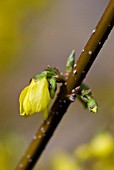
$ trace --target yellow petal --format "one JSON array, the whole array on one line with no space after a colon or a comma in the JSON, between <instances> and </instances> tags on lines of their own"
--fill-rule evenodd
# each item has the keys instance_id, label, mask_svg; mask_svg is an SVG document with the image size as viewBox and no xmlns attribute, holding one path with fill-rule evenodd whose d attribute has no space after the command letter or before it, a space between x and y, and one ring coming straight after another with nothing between
<instances>
[{"instance_id":1,"label":"yellow petal","mask_svg":"<svg viewBox=\"0 0 114 170\"><path fill-rule=\"evenodd\" d=\"M37 81L36 82L33 78L29 86L26 87L22 92L20 96L20 115L28 116L33 114L34 113L44 111L44 115L45 119L47 118L48 114L48 107L50 100L50 96L48 86L48 82L46 78L47 77L44 77L42 78Z\"/></svg>"},{"instance_id":2,"label":"yellow petal","mask_svg":"<svg viewBox=\"0 0 114 170\"><path fill-rule=\"evenodd\" d=\"M27 87L25 87L21 93L19 98L20 106L20 115L23 115L21 116L25 115L25 112L23 106L23 102L29 87L28 85Z\"/></svg>"}]
</instances>

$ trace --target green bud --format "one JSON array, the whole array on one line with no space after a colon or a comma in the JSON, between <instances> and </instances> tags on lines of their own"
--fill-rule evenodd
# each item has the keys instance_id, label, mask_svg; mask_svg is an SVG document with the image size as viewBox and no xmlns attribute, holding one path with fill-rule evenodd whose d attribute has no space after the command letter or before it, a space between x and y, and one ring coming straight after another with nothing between
<instances>
[{"instance_id":1,"label":"green bud","mask_svg":"<svg viewBox=\"0 0 114 170\"><path fill-rule=\"evenodd\" d=\"M98 110L98 106L96 102L92 97L88 102L87 105L88 108L91 112L96 113Z\"/></svg>"},{"instance_id":2,"label":"green bud","mask_svg":"<svg viewBox=\"0 0 114 170\"><path fill-rule=\"evenodd\" d=\"M92 93L90 88L89 90L89 88L86 84L82 83L80 87L80 93L78 95L78 99L82 102L84 106L88 108L91 112L96 113L98 111L98 107L97 103L94 99Z\"/></svg>"},{"instance_id":3,"label":"green bud","mask_svg":"<svg viewBox=\"0 0 114 170\"><path fill-rule=\"evenodd\" d=\"M74 65L75 59L75 51L73 50L67 60L66 67L66 73L69 75Z\"/></svg>"}]
</instances>

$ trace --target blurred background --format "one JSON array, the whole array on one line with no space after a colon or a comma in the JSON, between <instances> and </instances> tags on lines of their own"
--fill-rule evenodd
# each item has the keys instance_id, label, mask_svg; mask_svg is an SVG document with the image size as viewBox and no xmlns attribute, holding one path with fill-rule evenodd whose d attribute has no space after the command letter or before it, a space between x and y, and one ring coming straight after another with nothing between
<instances>
[{"instance_id":1,"label":"blurred background","mask_svg":"<svg viewBox=\"0 0 114 170\"><path fill-rule=\"evenodd\" d=\"M59 70L64 71L67 58L74 48L77 60L86 43L109 2L109 0L87 0L83 1L77 0L56 0L58 1L52 0L16 0L18 1L10 0L0 0L0 165L0 169L6 170L13 169L16 165L21 157L24 153L43 119L43 114L36 114L26 119L19 115L19 104L18 100L21 90L27 85L33 76L43 71L44 68L48 65L56 66ZM103 129L107 129L113 136L114 132L114 81L113 77L114 73L114 32L113 30L98 56L87 76L85 82L90 86L99 105L99 110L97 114L91 114L87 109L86 111L78 100L70 106L67 113L62 120L40 159L40 163L44 162L49 157L59 150L64 150L67 152L72 152L77 146L90 140L96 132ZM37 170L41 166L37 164L34 169Z\"/></svg>"}]
</instances>

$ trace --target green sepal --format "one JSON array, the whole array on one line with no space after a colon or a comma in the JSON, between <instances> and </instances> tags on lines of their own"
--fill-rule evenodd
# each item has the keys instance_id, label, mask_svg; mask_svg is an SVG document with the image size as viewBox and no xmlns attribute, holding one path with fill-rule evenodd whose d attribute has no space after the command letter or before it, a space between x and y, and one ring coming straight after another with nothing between
<instances>
[{"instance_id":1,"label":"green sepal","mask_svg":"<svg viewBox=\"0 0 114 170\"><path fill-rule=\"evenodd\" d=\"M52 77L49 81L51 85L51 88L55 90L56 90L57 86L57 85L56 81L54 77Z\"/></svg>"},{"instance_id":2,"label":"green sepal","mask_svg":"<svg viewBox=\"0 0 114 170\"><path fill-rule=\"evenodd\" d=\"M73 50L69 56L67 60L66 67L66 74L70 75L69 74L71 73L73 66L74 68L75 58L75 51Z\"/></svg>"},{"instance_id":3,"label":"green sepal","mask_svg":"<svg viewBox=\"0 0 114 170\"><path fill-rule=\"evenodd\" d=\"M50 93L50 97L53 99L55 96L55 91L52 89L49 90Z\"/></svg>"},{"instance_id":4,"label":"green sepal","mask_svg":"<svg viewBox=\"0 0 114 170\"><path fill-rule=\"evenodd\" d=\"M50 80L49 78L50 87L49 91L50 93L50 97L53 99L54 98L57 87L57 85L56 81L54 77L53 76Z\"/></svg>"},{"instance_id":5,"label":"green sepal","mask_svg":"<svg viewBox=\"0 0 114 170\"><path fill-rule=\"evenodd\" d=\"M56 82L63 83L61 82L65 82L65 77L63 75L57 68L53 67L52 67L48 65L48 67L44 70L46 71L41 72L45 74L48 79L52 78L53 76L56 80Z\"/></svg>"},{"instance_id":6,"label":"green sepal","mask_svg":"<svg viewBox=\"0 0 114 170\"><path fill-rule=\"evenodd\" d=\"M35 76L34 79L35 81L36 79L36 81L41 79L47 76L42 72L42 73Z\"/></svg>"}]
</instances>

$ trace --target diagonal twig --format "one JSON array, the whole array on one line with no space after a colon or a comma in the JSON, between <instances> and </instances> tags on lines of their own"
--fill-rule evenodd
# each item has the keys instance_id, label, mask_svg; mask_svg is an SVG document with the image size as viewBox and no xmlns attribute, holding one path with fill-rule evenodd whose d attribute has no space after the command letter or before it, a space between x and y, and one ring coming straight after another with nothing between
<instances>
[{"instance_id":1,"label":"diagonal twig","mask_svg":"<svg viewBox=\"0 0 114 170\"><path fill-rule=\"evenodd\" d=\"M55 102L50 110L49 116L48 119L43 122L37 132L32 141L25 154L19 163L16 168L16 170L31 170L40 156L48 142L66 111L71 103L67 98L66 96L70 94L73 89L81 84L91 66L100 50L108 37L109 34L113 27L114 23L114 0L111 0L105 11L98 24L95 30L92 31L92 34L86 45L79 58L77 62L74 66L73 70L68 79L65 83L61 86L60 91Z\"/></svg>"}]
</instances>

